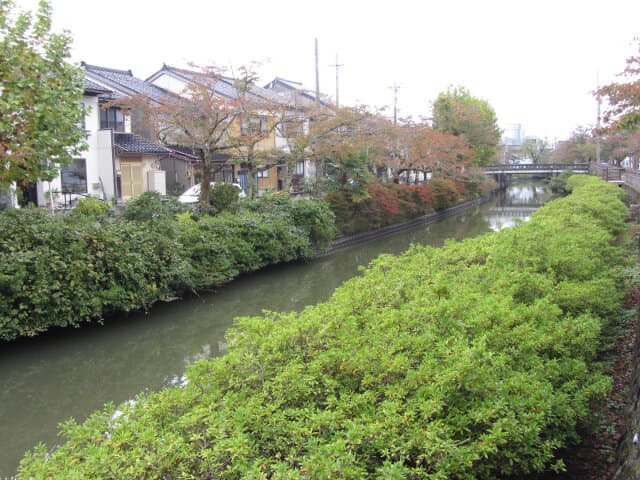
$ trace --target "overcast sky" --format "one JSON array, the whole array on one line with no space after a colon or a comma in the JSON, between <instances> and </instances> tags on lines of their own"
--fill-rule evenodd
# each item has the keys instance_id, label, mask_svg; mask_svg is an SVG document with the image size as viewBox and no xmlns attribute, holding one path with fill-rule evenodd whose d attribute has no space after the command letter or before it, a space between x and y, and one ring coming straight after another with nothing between
<instances>
[{"instance_id":1,"label":"overcast sky","mask_svg":"<svg viewBox=\"0 0 640 480\"><path fill-rule=\"evenodd\" d=\"M595 88L599 71L601 83L611 82L624 67L626 57L638 51L633 39L640 34L640 0L569 0L505 1L485 0L431 1L325 0L318 2L279 0L266 1L242 0L107 0L51 0L54 12L54 30L70 29L73 37L73 60L107 67L132 70L135 76L145 78L166 64L185 67L189 62L237 67L252 61L262 61L261 78L264 84L276 76L303 82L307 88L315 89L314 38L319 42L320 90L335 97L335 62L337 53L340 65L340 104L362 103L377 107L393 105L392 85L397 82L399 116L430 116L432 101L450 85L464 85L474 96L486 99L495 108L501 127L520 122L526 134L560 140L568 137L577 126L595 124L596 104L590 92ZM33 10L38 0L15 0L19 8Z\"/></svg>"}]
</instances>

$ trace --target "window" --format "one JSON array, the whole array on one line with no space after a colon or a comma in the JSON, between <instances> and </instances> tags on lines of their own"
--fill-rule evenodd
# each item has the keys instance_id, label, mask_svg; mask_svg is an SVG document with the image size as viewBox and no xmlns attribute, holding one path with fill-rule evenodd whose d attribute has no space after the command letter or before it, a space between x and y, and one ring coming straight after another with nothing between
<instances>
[{"instance_id":1,"label":"window","mask_svg":"<svg viewBox=\"0 0 640 480\"><path fill-rule=\"evenodd\" d=\"M65 165L61 167L61 178L62 192L67 193L87 193L87 186L86 163L86 159L73 159L71 165Z\"/></svg>"},{"instance_id":2,"label":"window","mask_svg":"<svg viewBox=\"0 0 640 480\"><path fill-rule=\"evenodd\" d=\"M118 132L124 132L124 117L123 113L121 109L117 107L110 107L109 109L100 109L100 129L111 129Z\"/></svg>"},{"instance_id":3,"label":"window","mask_svg":"<svg viewBox=\"0 0 640 480\"><path fill-rule=\"evenodd\" d=\"M257 177L260 178L268 178L269 176L269 170L264 170L262 171L258 171L257 173Z\"/></svg>"},{"instance_id":4,"label":"window","mask_svg":"<svg viewBox=\"0 0 640 480\"><path fill-rule=\"evenodd\" d=\"M267 132L267 122L266 118L257 116L250 116L242 119L241 126L241 134L244 136L254 136L262 133L263 134Z\"/></svg>"},{"instance_id":5,"label":"window","mask_svg":"<svg viewBox=\"0 0 640 480\"><path fill-rule=\"evenodd\" d=\"M305 165L305 164L304 160L301 160L297 162L295 170L295 174L298 175L304 175Z\"/></svg>"},{"instance_id":6,"label":"window","mask_svg":"<svg viewBox=\"0 0 640 480\"><path fill-rule=\"evenodd\" d=\"M80 102L81 107L82 111L82 120L79 126L84 130L86 130L86 118L87 110L86 106L84 102Z\"/></svg>"},{"instance_id":7,"label":"window","mask_svg":"<svg viewBox=\"0 0 640 480\"><path fill-rule=\"evenodd\" d=\"M85 130L85 139L88 139L89 135L89 132L86 127L86 116L88 112L87 106L84 102L80 102L80 104L82 111L82 118L81 122L78 123L78 128L81 128L84 132Z\"/></svg>"},{"instance_id":8,"label":"window","mask_svg":"<svg viewBox=\"0 0 640 480\"><path fill-rule=\"evenodd\" d=\"M293 121L288 121L283 124L282 129L282 133L285 138L296 138L304 136L304 126L302 122L298 120Z\"/></svg>"}]
</instances>

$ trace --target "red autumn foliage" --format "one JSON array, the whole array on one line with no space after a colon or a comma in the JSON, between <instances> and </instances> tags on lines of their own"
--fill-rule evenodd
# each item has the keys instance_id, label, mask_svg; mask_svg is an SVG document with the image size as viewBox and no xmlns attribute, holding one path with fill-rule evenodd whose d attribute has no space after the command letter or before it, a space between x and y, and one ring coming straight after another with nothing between
<instances>
[{"instance_id":1,"label":"red autumn foliage","mask_svg":"<svg viewBox=\"0 0 640 480\"><path fill-rule=\"evenodd\" d=\"M429 213L447 208L474 195L480 188L475 189L474 193L470 195L465 184L452 179L437 177L425 185L384 184L368 185L368 198L355 201L352 193L347 191L336 191L329 194L326 199L336 217L336 224L342 233L348 235L382 227L391 224L418 217Z\"/></svg>"}]
</instances>

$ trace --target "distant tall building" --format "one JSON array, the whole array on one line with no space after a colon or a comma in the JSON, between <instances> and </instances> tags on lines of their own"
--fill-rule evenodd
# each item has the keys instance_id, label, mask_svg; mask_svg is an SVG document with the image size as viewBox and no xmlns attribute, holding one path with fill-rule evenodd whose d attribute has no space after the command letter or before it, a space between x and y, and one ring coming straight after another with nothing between
<instances>
[{"instance_id":1,"label":"distant tall building","mask_svg":"<svg viewBox=\"0 0 640 480\"><path fill-rule=\"evenodd\" d=\"M505 126L502 140L504 145L511 146L519 146L522 144L524 136L524 132L521 124L510 124Z\"/></svg>"}]
</instances>

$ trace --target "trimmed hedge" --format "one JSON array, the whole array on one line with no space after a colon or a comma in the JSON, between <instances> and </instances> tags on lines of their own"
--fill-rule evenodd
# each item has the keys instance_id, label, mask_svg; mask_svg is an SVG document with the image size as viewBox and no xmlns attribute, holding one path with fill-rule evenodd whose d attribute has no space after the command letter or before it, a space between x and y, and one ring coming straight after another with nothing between
<instances>
[{"instance_id":1,"label":"trimmed hedge","mask_svg":"<svg viewBox=\"0 0 640 480\"><path fill-rule=\"evenodd\" d=\"M423 185L387 184L374 184L367 187L368 197L355 201L353 192L341 190L330 193L326 196L326 200L329 204L336 217L336 225L342 234L350 235L378 228L395 223L425 215L434 211L440 211L455 205L462 201L477 197L480 193L480 187L477 183L469 182L465 183L448 178L436 177Z\"/></svg>"},{"instance_id":2,"label":"trimmed hedge","mask_svg":"<svg viewBox=\"0 0 640 480\"><path fill-rule=\"evenodd\" d=\"M325 248L334 234L331 211L323 204L306 201L294 202L286 198L274 202L267 200L251 203L246 208L212 217L204 215L197 219L180 204L149 192L128 205L121 218L109 217L93 208L85 215L80 212L69 215L52 215L41 209L6 210L0 214L0 338L7 340L44 331L53 326L76 326L85 321L98 320L113 312L148 308L156 301L173 299L187 289L205 288L227 282L242 272L255 270L270 264L310 256L318 249Z\"/></svg>"},{"instance_id":3,"label":"trimmed hedge","mask_svg":"<svg viewBox=\"0 0 640 480\"><path fill-rule=\"evenodd\" d=\"M43 444L26 455L21 464L20 477L74 479L121 478L251 478L296 479L304 478L493 479L564 468L557 451L577 440L577 425L589 418L592 407L602 401L611 384L596 361L610 317L620 306L625 289L621 240L625 211L618 189L594 178L573 182L573 194L542 207L529 222L515 228L458 243L449 243L443 248L413 247L401 257L382 255L362 275L343 284L328 302L294 313L236 319L236 328L229 332L229 353L224 357L201 361L188 368L186 385L140 396L133 402L108 406L80 425L70 420L60 426L67 442L50 453Z\"/></svg>"}]
</instances>

